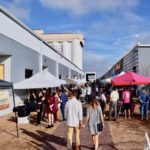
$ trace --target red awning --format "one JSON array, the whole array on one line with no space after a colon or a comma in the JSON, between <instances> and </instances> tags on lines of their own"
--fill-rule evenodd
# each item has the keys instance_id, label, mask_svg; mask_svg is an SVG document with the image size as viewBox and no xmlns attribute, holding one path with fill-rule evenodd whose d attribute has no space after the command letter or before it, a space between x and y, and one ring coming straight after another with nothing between
<instances>
[{"instance_id":1,"label":"red awning","mask_svg":"<svg viewBox=\"0 0 150 150\"><path fill-rule=\"evenodd\" d=\"M126 85L145 85L149 83L150 83L150 78L148 77L143 76L133 72L128 72L123 75L116 77L112 79L112 84L115 85L119 86Z\"/></svg>"}]
</instances>

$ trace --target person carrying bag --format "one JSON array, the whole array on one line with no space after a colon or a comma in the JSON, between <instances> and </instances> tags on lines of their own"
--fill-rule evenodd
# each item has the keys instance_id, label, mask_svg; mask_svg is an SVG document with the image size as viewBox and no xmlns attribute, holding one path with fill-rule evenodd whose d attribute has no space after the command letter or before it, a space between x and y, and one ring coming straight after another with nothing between
<instances>
[{"instance_id":1,"label":"person carrying bag","mask_svg":"<svg viewBox=\"0 0 150 150\"><path fill-rule=\"evenodd\" d=\"M88 124L88 127L90 132L92 136L93 148L94 150L98 150L99 140L98 142L99 136L99 135L102 131L102 130L104 127L104 121L102 113L101 106L99 104L98 100L94 97L91 102L87 108L87 114L85 122L82 127L85 127L86 124Z\"/></svg>"}]
</instances>

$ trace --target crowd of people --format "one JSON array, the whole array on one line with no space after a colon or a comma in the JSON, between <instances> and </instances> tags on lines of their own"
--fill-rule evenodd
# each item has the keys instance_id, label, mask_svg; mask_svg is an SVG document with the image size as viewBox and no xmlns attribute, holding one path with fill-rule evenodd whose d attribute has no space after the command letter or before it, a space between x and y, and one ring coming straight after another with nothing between
<instances>
[{"instance_id":1,"label":"crowd of people","mask_svg":"<svg viewBox=\"0 0 150 150\"><path fill-rule=\"evenodd\" d=\"M60 110L62 117L62 121L66 121L67 125L67 146L68 150L72 150L72 137L75 130L75 148L76 150L80 149L80 129L88 125L89 131L91 134L93 146L93 150L97 150L99 141L98 142L99 135L102 130L98 125L101 124L102 128L104 127L104 120L112 120L116 121L120 112L124 117L126 119L131 119L132 115L135 105L133 102L133 91L128 87L123 87L119 89L115 87L111 88L105 87L95 82L91 83L88 83L84 85L57 88L53 89L51 88L39 90L30 90L28 98L28 103L26 103L28 112L36 111L37 113L36 122L38 126L42 120L45 116L47 119L47 127L45 128L50 128L54 127L54 123L58 121L58 110ZM148 94L143 90L138 96L140 104L141 120L148 119L149 101L150 99ZM83 121L83 107L87 108L86 109L86 116ZM107 103L109 106L109 111L106 111L106 107Z\"/></svg>"},{"instance_id":2,"label":"crowd of people","mask_svg":"<svg viewBox=\"0 0 150 150\"><path fill-rule=\"evenodd\" d=\"M57 117L59 108L61 111L62 117L62 121L66 120L65 119L64 114L65 105L68 100L68 98L66 92L64 88L57 88L53 89L49 88L48 89L36 90L32 90L30 91L28 99L30 104L31 104L30 107L31 112L34 111L38 112L37 113L37 125L39 125L41 121L44 117L47 117L48 121L48 125L47 128L51 128L54 127L54 123L58 121L58 117Z\"/></svg>"}]
</instances>

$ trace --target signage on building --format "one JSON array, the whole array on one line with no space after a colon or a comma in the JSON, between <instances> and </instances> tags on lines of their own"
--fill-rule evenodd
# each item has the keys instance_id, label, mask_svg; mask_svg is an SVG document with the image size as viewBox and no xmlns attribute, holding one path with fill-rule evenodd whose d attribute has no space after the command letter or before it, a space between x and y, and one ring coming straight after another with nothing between
<instances>
[{"instance_id":1,"label":"signage on building","mask_svg":"<svg viewBox=\"0 0 150 150\"><path fill-rule=\"evenodd\" d=\"M7 90L0 90L0 110L2 110L6 109L10 107L10 100L9 91Z\"/></svg>"},{"instance_id":2,"label":"signage on building","mask_svg":"<svg viewBox=\"0 0 150 150\"><path fill-rule=\"evenodd\" d=\"M122 59L114 66L113 70L114 68L114 72L118 72L116 71L121 70L123 69L123 59Z\"/></svg>"}]
</instances>

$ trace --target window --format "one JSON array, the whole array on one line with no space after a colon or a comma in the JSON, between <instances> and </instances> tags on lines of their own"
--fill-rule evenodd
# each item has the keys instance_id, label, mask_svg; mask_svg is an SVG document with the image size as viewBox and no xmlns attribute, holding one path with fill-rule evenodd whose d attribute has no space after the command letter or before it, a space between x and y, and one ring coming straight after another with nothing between
<instances>
[{"instance_id":1,"label":"window","mask_svg":"<svg viewBox=\"0 0 150 150\"><path fill-rule=\"evenodd\" d=\"M33 74L33 70L29 69L25 69L25 78L30 78Z\"/></svg>"},{"instance_id":2,"label":"window","mask_svg":"<svg viewBox=\"0 0 150 150\"><path fill-rule=\"evenodd\" d=\"M59 79L61 79L61 75L59 75Z\"/></svg>"},{"instance_id":3,"label":"window","mask_svg":"<svg viewBox=\"0 0 150 150\"><path fill-rule=\"evenodd\" d=\"M42 66L42 70L47 69L48 69L48 66Z\"/></svg>"},{"instance_id":4,"label":"window","mask_svg":"<svg viewBox=\"0 0 150 150\"><path fill-rule=\"evenodd\" d=\"M136 66L133 66L133 72L137 72L137 70Z\"/></svg>"}]
</instances>

